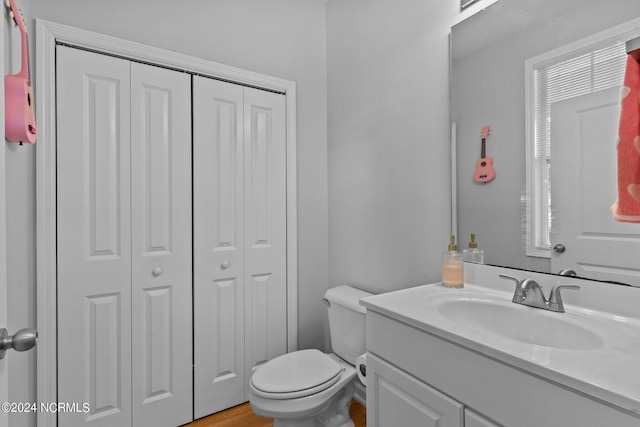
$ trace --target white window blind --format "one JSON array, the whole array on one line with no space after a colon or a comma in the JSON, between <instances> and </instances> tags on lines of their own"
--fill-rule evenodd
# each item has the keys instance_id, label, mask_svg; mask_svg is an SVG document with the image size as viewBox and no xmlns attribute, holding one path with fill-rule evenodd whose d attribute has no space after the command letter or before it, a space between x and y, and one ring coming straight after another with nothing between
<instances>
[{"instance_id":1,"label":"white window blind","mask_svg":"<svg viewBox=\"0 0 640 427\"><path fill-rule=\"evenodd\" d=\"M625 43L617 41L612 41L565 54L534 66L532 70L534 87L533 94L533 109L534 113L533 138L534 143L532 161L534 182L528 187L533 193L530 202L534 204L528 217L529 238L534 238L535 250L550 251L551 211L551 194L550 176L552 169L550 128L551 124L551 103L605 89L622 85L626 60Z\"/></svg>"}]
</instances>

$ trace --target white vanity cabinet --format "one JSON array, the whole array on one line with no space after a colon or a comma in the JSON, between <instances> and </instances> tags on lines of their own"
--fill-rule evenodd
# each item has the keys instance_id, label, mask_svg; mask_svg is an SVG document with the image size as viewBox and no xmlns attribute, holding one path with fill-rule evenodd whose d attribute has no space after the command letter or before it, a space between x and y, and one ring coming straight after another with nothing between
<instances>
[{"instance_id":1,"label":"white vanity cabinet","mask_svg":"<svg viewBox=\"0 0 640 427\"><path fill-rule=\"evenodd\" d=\"M373 426L392 426L451 427L495 427L499 426L423 382L385 361L369 353L367 361L369 375L367 393L368 413L367 424Z\"/></svg>"},{"instance_id":2,"label":"white vanity cabinet","mask_svg":"<svg viewBox=\"0 0 640 427\"><path fill-rule=\"evenodd\" d=\"M619 407L564 386L553 377L545 378L502 360L497 353L483 352L462 345L452 334L441 334L407 318L375 303L377 296L362 303L367 307L366 323L367 341L367 424L371 427L394 427L431 426L458 427L516 426L520 427L565 426L595 427L600 426L631 427L640 425L640 417ZM580 363L580 354L576 353L576 363ZM544 358L543 350L537 357Z\"/></svg>"}]
</instances>

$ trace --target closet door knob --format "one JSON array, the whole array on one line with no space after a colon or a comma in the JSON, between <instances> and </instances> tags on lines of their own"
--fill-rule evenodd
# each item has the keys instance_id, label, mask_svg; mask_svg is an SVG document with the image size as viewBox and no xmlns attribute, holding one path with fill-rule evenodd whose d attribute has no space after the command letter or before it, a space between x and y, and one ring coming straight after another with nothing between
<instances>
[{"instance_id":1,"label":"closet door knob","mask_svg":"<svg viewBox=\"0 0 640 427\"><path fill-rule=\"evenodd\" d=\"M228 260L224 260L223 262L222 260L221 267L223 269L228 269L226 268L230 267L230 262Z\"/></svg>"},{"instance_id":2,"label":"closet door knob","mask_svg":"<svg viewBox=\"0 0 640 427\"><path fill-rule=\"evenodd\" d=\"M152 271L153 276L157 277L163 274L163 269L160 267L155 267Z\"/></svg>"}]
</instances>

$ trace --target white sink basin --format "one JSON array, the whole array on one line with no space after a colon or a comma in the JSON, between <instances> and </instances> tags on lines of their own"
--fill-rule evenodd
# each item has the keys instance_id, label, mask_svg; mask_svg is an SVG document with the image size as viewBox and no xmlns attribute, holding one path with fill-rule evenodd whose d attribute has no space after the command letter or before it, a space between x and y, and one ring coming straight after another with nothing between
<instances>
[{"instance_id":1,"label":"white sink basin","mask_svg":"<svg viewBox=\"0 0 640 427\"><path fill-rule=\"evenodd\" d=\"M435 301L431 299L428 303L439 315L458 324L466 327L528 344L562 349L581 350L597 349L604 345L603 338L582 326L570 313L556 313L520 305L489 296L479 296L465 295L453 296Z\"/></svg>"}]
</instances>

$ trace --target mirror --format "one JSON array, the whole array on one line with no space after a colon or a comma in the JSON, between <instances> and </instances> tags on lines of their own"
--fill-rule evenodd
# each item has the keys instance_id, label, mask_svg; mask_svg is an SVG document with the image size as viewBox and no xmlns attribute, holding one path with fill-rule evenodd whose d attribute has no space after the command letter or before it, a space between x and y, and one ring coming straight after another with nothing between
<instances>
[{"instance_id":1,"label":"mirror","mask_svg":"<svg viewBox=\"0 0 640 427\"><path fill-rule=\"evenodd\" d=\"M640 17L640 2L636 0L618 0L614 8L610 3L595 0L500 0L455 26L451 33L451 120L455 123L457 200L457 231L459 248L467 248L470 233L476 233L479 247L485 250L485 263L548 273L556 273L549 257L527 256L526 237L527 202L526 177L525 61L529 59ZM493 157L497 178L486 184L478 184L473 178L477 160L481 154L481 129L488 124L492 130L486 139L486 156ZM561 178L573 168L554 167L553 160L551 170L552 181ZM640 286L640 274L624 283ZM603 280L607 278L586 273L581 271L582 276ZM552 220L552 228L568 221L561 221ZM634 224L636 232L640 234L640 225Z\"/></svg>"}]
</instances>

